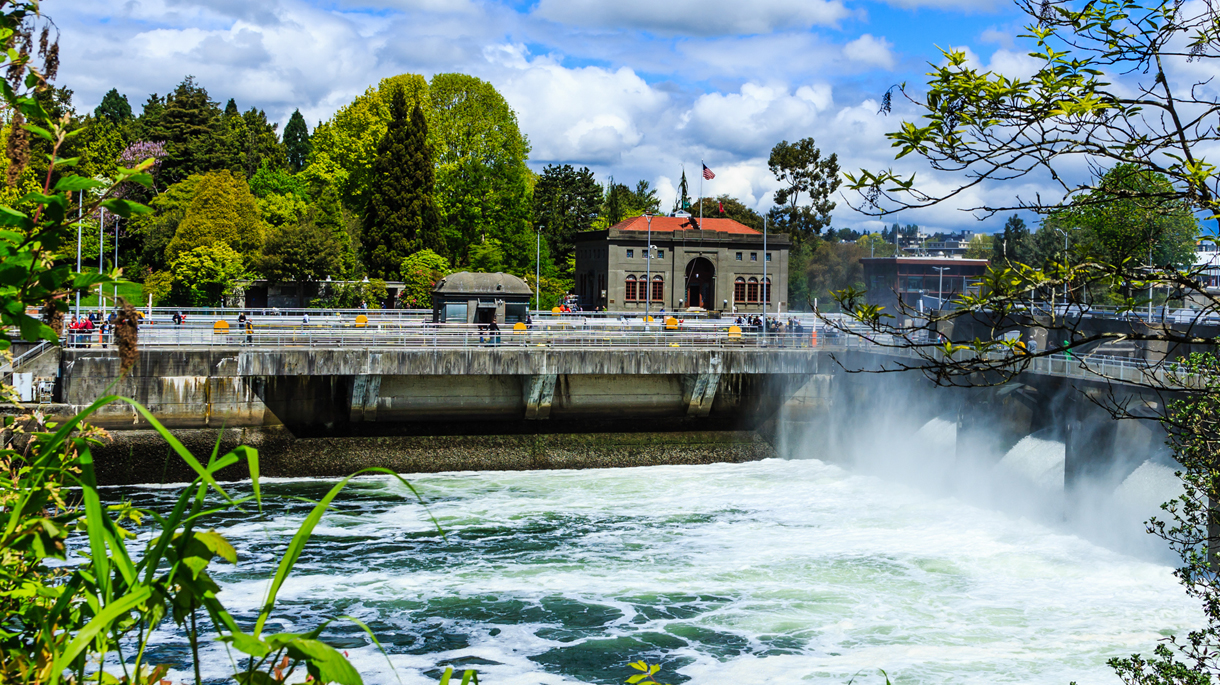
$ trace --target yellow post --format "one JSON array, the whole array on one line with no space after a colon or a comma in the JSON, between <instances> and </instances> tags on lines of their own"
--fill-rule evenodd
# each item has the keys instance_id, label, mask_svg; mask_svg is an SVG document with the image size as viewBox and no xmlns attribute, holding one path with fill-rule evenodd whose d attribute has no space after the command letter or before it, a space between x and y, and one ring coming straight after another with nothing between
<instances>
[{"instance_id":1,"label":"yellow post","mask_svg":"<svg viewBox=\"0 0 1220 685\"><path fill-rule=\"evenodd\" d=\"M355 322L355 327L365 327L368 322L368 318L365 314L361 314L356 317Z\"/></svg>"},{"instance_id":2,"label":"yellow post","mask_svg":"<svg viewBox=\"0 0 1220 685\"><path fill-rule=\"evenodd\" d=\"M214 334L228 334L230 329L230 325L225 321L219 320L214 323Z\"/></svg>"}]
</instances>

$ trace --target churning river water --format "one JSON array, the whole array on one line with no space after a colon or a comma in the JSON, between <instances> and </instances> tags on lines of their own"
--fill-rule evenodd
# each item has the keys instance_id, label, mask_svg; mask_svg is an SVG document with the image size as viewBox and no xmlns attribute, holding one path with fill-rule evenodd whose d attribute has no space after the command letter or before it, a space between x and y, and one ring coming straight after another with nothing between
<instances>
[{"instance_id":1,"label":"churning river water","mask_svg":"<svg viewBox=\"0 0 1220 685\"><path fill-rule=\"evenodd\" d=\"M477 668L485 684L622 683L636 658L664 664L660 680L671 683L847 683L882 683L881 668L897 683L1118 683L1105 659L1137 652L1148 654L1163 635L1201 624L1199 610L1184 597L1167 565L1120 554L1044 524L933 495L813 460L772 460L751 463L574 471L451 473L411 477L449 537L438 535L423 506L396 480L374 476L353 482L317 530L284 590L275 617L283 631L307 630L326 618L353 615L373 628L403 684L435 682L444 664ZM319 499L333 480L278 480L264 484L269 503L264 515L230 515L214 524L239 550L239 564L213 566L226 606L243 621L255 615L280 554L311 506L292 497ZM387 662L357 626L339 619L324 637L347 652L368 683L399 683ZM142 507L168 508L172 489L125 488L120 493ZM222 647L210 645L205 659L204 678L225 678L233 669ZM164 630L156 650L167 659L181 654L182 640Z\"/></svg>"}]
</instances>

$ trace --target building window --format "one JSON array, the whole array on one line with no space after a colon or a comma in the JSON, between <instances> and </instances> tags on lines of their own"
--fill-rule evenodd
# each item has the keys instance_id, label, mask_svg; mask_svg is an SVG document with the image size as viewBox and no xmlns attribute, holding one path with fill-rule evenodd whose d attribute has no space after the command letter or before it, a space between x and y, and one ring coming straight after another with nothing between
<instances>
[{"instance_id":1,"label":"building window","mask_svg":"<svg viewBox=\"0 0 1220 685\"><path fill-rule=\"evenodd\" d=\"M658 249L657 252L657 258L660 259L664 259L664 250L662 249Z\"/></svg>"},{"instance_id":2,"label":"building window","mask_svg":"<svg viewBox=\"0 0 1220 685\"><path fill-rule=\"evenodd\" d=\"M757 261L757 253L750 253L750 259L753 263Z\"/></svg>"},{"instance_id":3,"label":"building window","mask_svg":"<svg viewBox=\"0 0 1220 685\"><path fill-rule=\"evenodd\" d=\"M637 284L635 276L628 276L626 280L624 301L634 301L636 297Z\"/></svg>"},{"instance_id":4,"label":"building window","mask_svg":"<svg viewBox=\"0 0 1220 685\"><path fill-rule=\"evenodd\" d=\"M771 303L771 282L770 278L765 279L764 291L765 289L764 300L767 303Z\"/></svg>"},{"instance_id":5,"label":"building window","mask_svg":"<svg viewBox=\"0 0 1220 685\"><path fill-rule=\"evenodd\" d=\"M663 278L660 276L654 276L652 284L652 288L651 301L663 301L664 297L664 287Z\"/></svg>"},{"instance_id":6,"label":"building window","mask_svg":"<svg viewBox=\"0 0 1220 685\"><path fill-rule=\"evenodd\" d=\"M737 277L734 284L734 302L746 302L746 280L742 277Z\"/></svg>"},{"instance_id":7,"label":"building window","mask_svg":"<svg viewBox=\"0 0 1220 685\"><path fill-rule=\"evenodd\" d=\"M772 258L772 257L771 253L766 253L765 256L765 261L767 262L771 262Z\"/></svg>"},{"instance_id":8,"label":"building window","mask_svg":"<svg viewBox=\"0 0 1220 685\"><path fill-rule=\"evenodd\" d=\"M626 249L626 258L630 259L634 257L634 250L632 249Z\"/></svg>"},{"instance_id":9,"label":"building window","mask_svg":"<svg viewBox=\"0 0 1220 685\"><path fill-rule=\"evenodd\" d=\"M741 252L736 252L736 253L735 257L736 261L742 261L743 259L743 253Z\"/></svg>"},{"instance_id":10,"label":"building window","mask_svg":"<svg viewBox=\"0 0 1220 685\"><path fill-rule=\"evenodd\" d=\"M756 278L750 278L747 285L747 302L756 303L759 301L759 285Z\"/></svg>"}]
</instances>

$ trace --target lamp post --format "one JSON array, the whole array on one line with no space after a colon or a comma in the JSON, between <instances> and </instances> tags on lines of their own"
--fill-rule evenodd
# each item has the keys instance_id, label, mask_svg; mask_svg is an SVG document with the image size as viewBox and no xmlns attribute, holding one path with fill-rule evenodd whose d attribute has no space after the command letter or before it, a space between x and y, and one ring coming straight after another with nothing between
<instances>
[{"instance_id":1,"label":"lamp post","mask_svg":"<svg viewBox=\"0 0 1220 685\"><path fill-rule=\"evenodd\" d=\"M104 270L104 235L105 209L101 207L99 218L99 278ZM100 316L104 306L103 301L103 286L99 283L99 294L98 311Z\"/></svg>"},{"instance_id":2,"label":"lamp post","mask_svg":"<svg viewBox=\"0 0 1220 685\"><path fill-rule=\"evenodd\" d=\"M83 202L84 191L79 191L78 218L77 262L76 268L77 274L82 270L82 250ZM80 313L80 292L78 288L76 292L76 311L75 316L79 321Z\"/></svg>"},{"instance_id":3,"label":"lamp post","mask_svg":"<svg viewBox=\"0 0 1220 685\"><path fill-rule=\"evenodd\" d=\"M536 282L535 293L536 297L535 308L537 312L540 308L540 241L541 231L543 227L540 224L537 228L536 239Z\"/></svg>"},{"instance_id":4,"label":"lamp post","mask_svg":"<svg viewBox=\"0 0 1220 685\"><path fill-rule=\"evenodd\" d=\"M938 272L939 276L938 293L938 310L943 308L943 273L952 267L931 267Z\"/></svg>"},{"instance_id":5,"label":"lamp post","mask_svg":"<svg viewBox=\"0 0 1220 685\"><path fill-rule=\"evenodd\" d=\"M651 215L646 213L647 229L646 262L646 281L645 285L646 295L646 309L644 322L646 333L649 329L650 304L651 296L651 259L652 253L651 232Z\"/></svg>"},{"instance_id":6,"label":"lamp post","mask_svg":"<svg viewBox=\"0 0 1220 685\"><path fill-rule=\"evenodd\" d=\"M769 299L769 289L767 281L767 216L764 214L763 249L763 277L761 286L763 293L763 324L765 330L767 311L767 306Z\"/></svg>"},{"instance_id":7,"label":"lamp post","mask_svg":"<svg viewBox=\"0 0 1220 685\"><path fill-rule=\"evenodd\" d=\"M1061 228L1056 227L1055 230L1064 236L1064 251L1065 267L1067 266L1068 258L1068 233ZM1066 309L1068 302L1068 284L1067 279L1065 279L1063 292L1064 292L1063 300Z\"/></svg>"}]
</instances>

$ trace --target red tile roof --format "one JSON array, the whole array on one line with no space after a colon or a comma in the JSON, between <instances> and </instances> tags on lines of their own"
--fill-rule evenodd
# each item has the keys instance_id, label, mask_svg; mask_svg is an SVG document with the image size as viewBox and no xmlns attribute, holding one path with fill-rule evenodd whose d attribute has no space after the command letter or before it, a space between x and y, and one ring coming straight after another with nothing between
<instances>
[{"instance_id":1,"label":"red tile roof","mask_svg":"<svg viewBox=\"0 0 1220 685\"><path fill-rule=\"evenodd\" d=\"M701 223L703 230L734 234L761 235L761 232L748 227L732 219L718 218L704 218ZM697 216L689 219L685 217L653 216L650 229L654 232L671 232L679 230L692 230L690 226L685 224L693 219L695 224L701 224ZM647 219L643 216L638 216L620 222L611 227L612 229L636 231L645 231L649 229Z\"/></svg>"}]
</instances>

